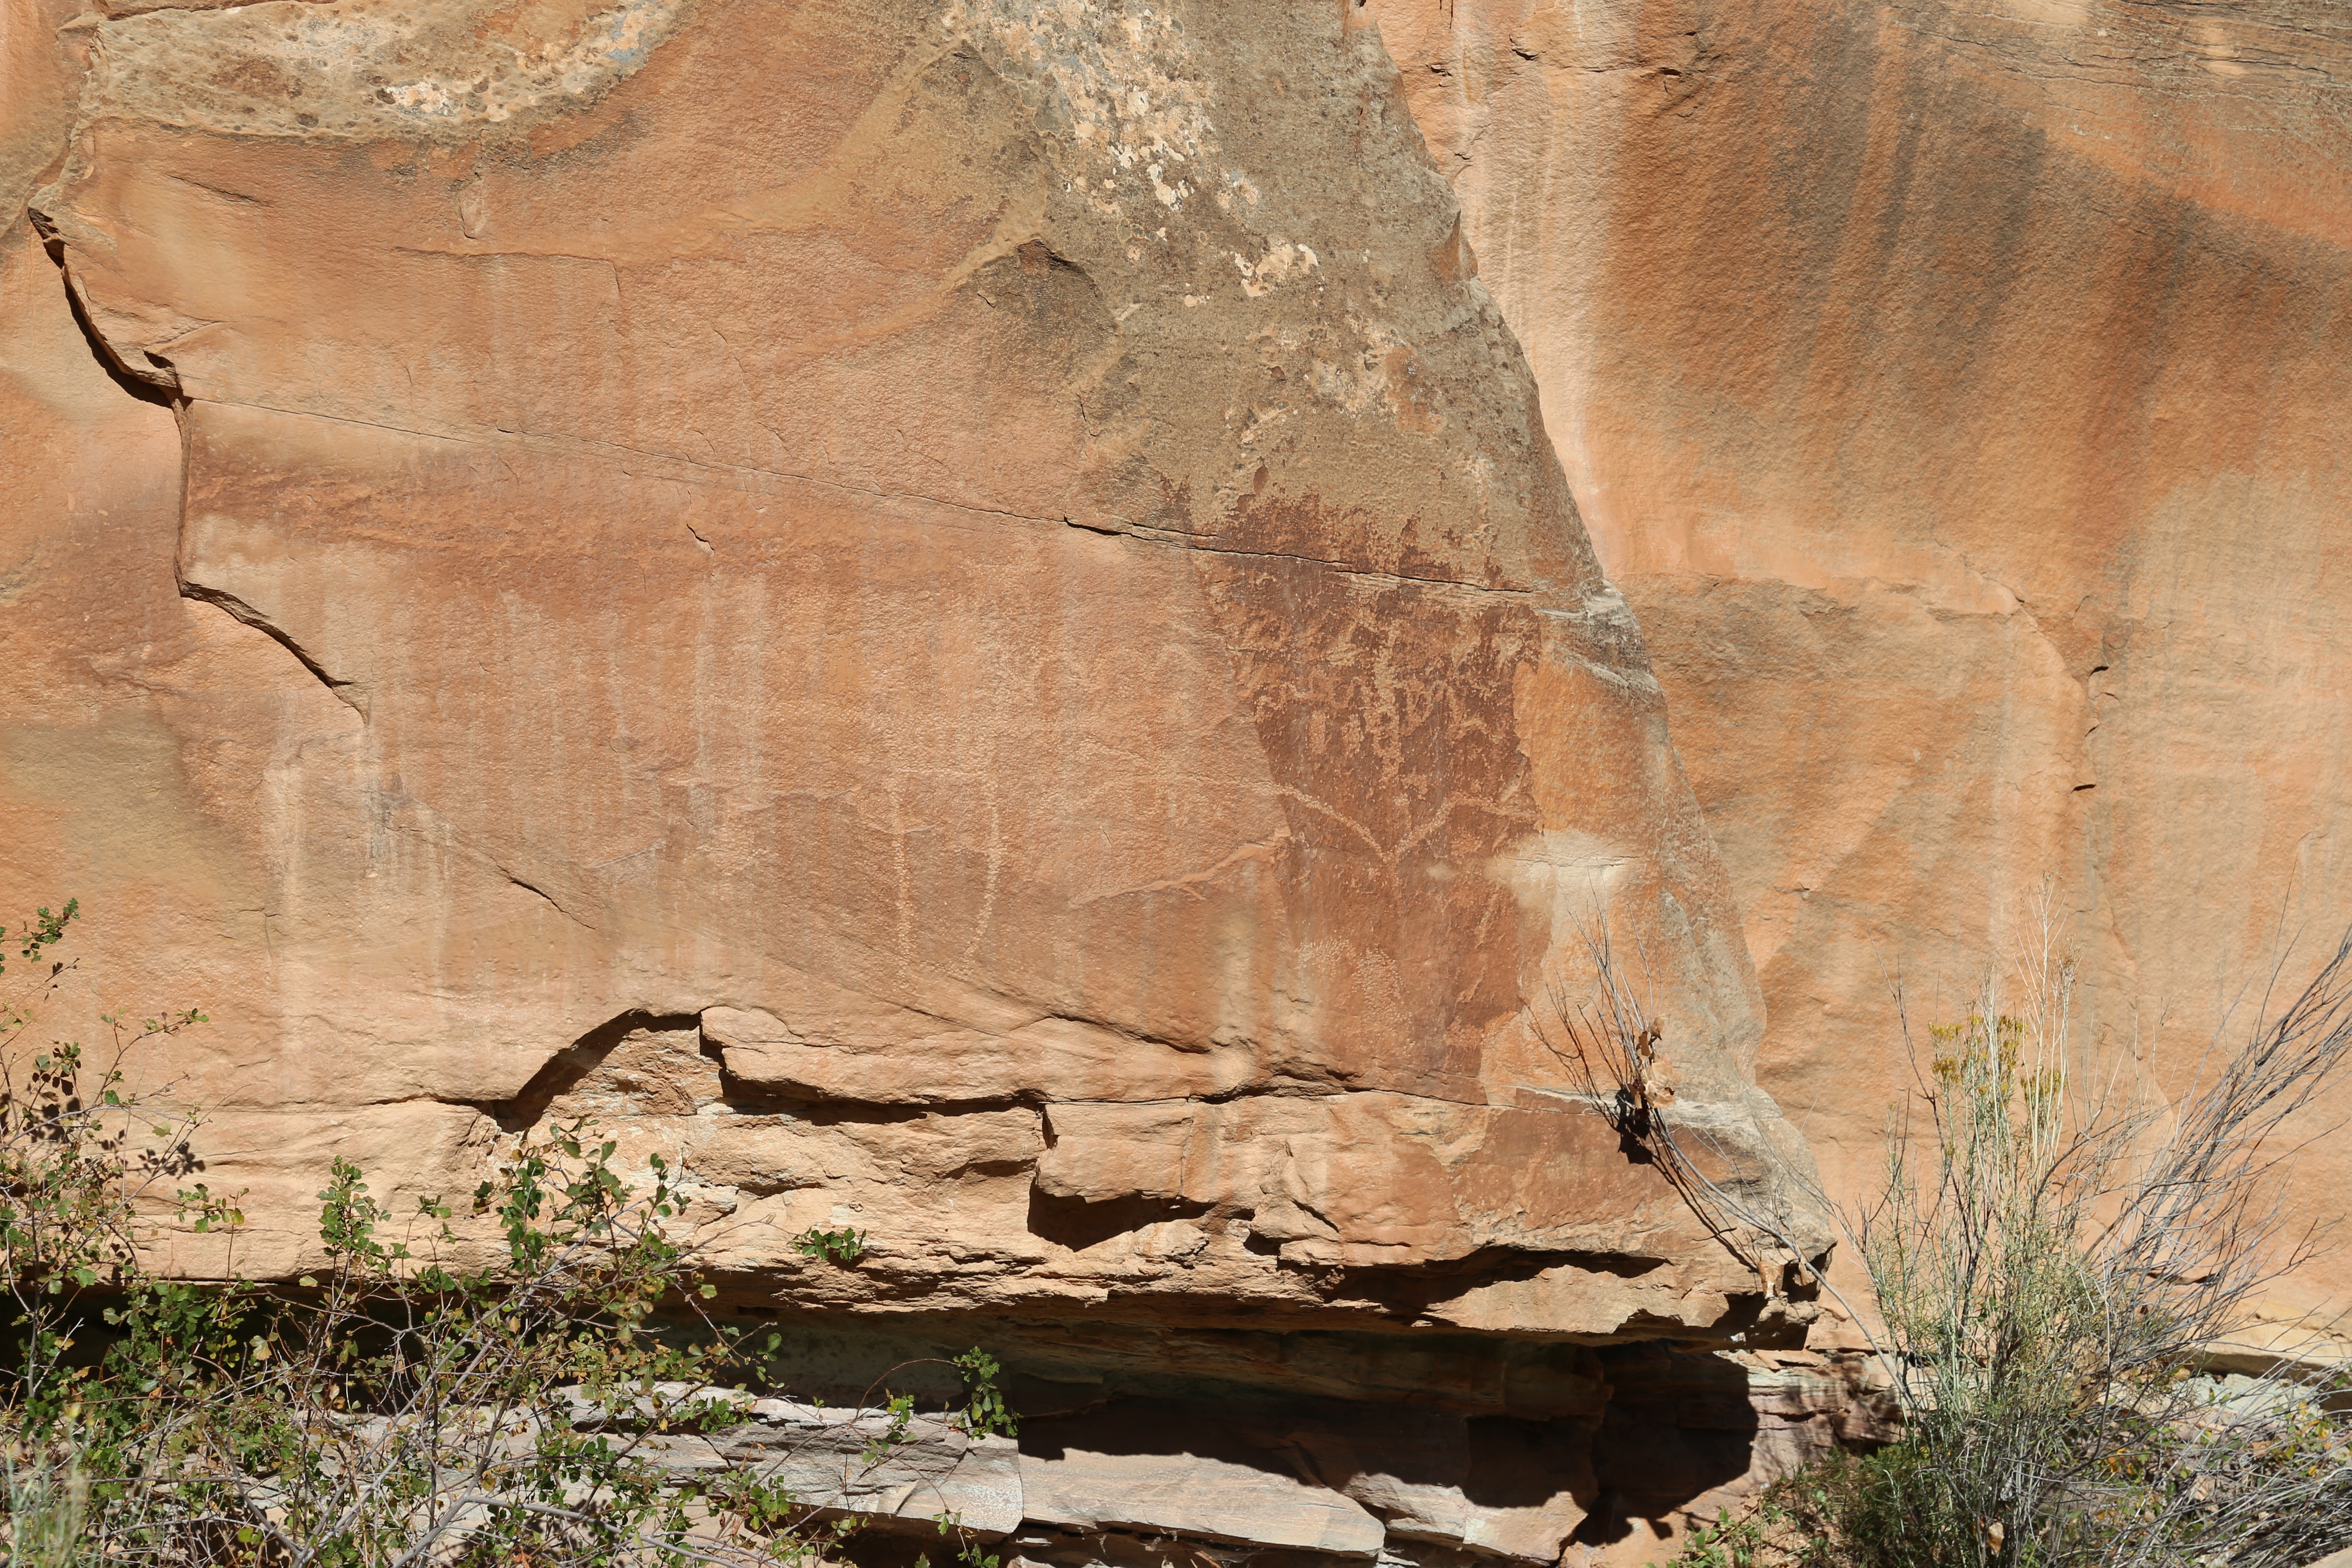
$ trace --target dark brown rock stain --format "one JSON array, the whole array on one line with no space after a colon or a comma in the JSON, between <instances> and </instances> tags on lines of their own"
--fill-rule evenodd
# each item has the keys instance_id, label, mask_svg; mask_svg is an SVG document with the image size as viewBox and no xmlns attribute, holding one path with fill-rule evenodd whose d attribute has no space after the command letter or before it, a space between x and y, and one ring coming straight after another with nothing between
<instances>
[{"instance_id":1,"label":"dark brown rock stain","mask_svg":"<svg viewBox=\"0 0 2352 1568\"><path fill-rule=\"evenodd\" d=\"M1366 520L1311 497L1244 501L1196 563L1281 796L1290 832L1279 863L1295 952L1346 953L1317 971L1355 979L1329 998L1323 1016L1357 1035L1344 1052L1349 1083L1475 1100L1484 1035L1521 1005L1517 970L1524 943L1543 944L1548 931L1527 930L1513 893L1488 879L1486 864L1537 824L1513 711L1514 671L1539 653L1542 632L1533 609L1511 598L1403 575L1436 563L1407 542L1388 552L1398 576L1359 574L1323 563L1360 552Z\"/></svg>"}]
</instances>

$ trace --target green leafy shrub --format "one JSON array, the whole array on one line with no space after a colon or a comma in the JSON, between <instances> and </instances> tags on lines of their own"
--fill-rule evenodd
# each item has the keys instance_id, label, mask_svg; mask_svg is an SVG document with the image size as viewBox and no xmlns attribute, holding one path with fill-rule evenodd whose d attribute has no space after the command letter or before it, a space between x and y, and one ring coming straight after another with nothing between
<instances>
[{"instance_id":1,"label":"green leafy shrub","mask_svg":"<svg viewBox=\"0 0 2352 1568\"><path fill-rule=\"evenodd\" d=\"M12 1562L243 1564L285 1568L772 1563L819 1557L858 1525L854 1514L791 1493L772 1447L741 1462L708 1445L692 1464L675 1463L676 1439L740 1424L777 1341L715 1321L694 1252L671 1237L678 1175L656 1156L646 1185L614 1170L615 1146L583 1121L512 1138L462 1211L436 1198L389 1213L357 1166L338 1158L318 1196L323 1266L295 1281L205 1283L158 1277L142 1264L148 1245L176 1226L205 1232L243 1224L233 1199L185 1183L201 1120L129 1091L120 1064L138 1042L204 1022L194 1011L116 1031L114 1061L93 1068L79 1044L21 1051L27 1014L16 1008L0 1047L0 1276L15 1309L0 1381ZM968 1394L946 1425L966 1435L1011 1432L993 1361L977 1350L954 1360ZM888 1394L839 1492L909 1441L913 1401ZM978 1555L944 1511L940 1526L958 1549Z\"/></svg>"},{"instance_id":2,"label":"green leafy shrub","mask_svg":"<svg viewBox=\"0 0 2352 1568\"><path fill-rule=\"evenodd\" d=\"M853 1268L863 1257L866 1249L866 1233L849 1228L827 1229L811 1226L793 1238L792 1245L795 1250L812 1260L827 1260L844 1268Z\"/></svg>"}]
</instances>

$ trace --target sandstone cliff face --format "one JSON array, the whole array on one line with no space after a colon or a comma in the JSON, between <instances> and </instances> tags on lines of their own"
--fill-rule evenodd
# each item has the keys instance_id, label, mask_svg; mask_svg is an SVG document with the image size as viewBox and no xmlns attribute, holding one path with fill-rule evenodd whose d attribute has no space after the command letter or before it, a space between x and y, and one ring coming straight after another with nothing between
<instances>
[{"instance_id":1,"label":"sandstone cliff face","mask_svg":"<svg viewBox=\"0 0 2352 1568\"><path fill-rule=\"evenodd\" d=\"M340 1152L405 1192L462 1189L502 1130L593 1110L641 1155L685 1156L736 1310L797 1324L805 1365L849 1370L900 1343L991 1341L1031 1380L1024 1552L1087 1558L1087 1531L1164 1532L1337 1553L1559 1555L1612 1485L1592 1456L1616 1385L1670 1391L1717 1363L1602 1353L1612 1341L1785 1343L1812 1314L1792 1259L1825 1236L1783 1179L1808 1156L1750 1075L1763 1018L1732 889L1676 758L1639 629L1589 548L1515 341L1470 268L1453 192L1430 168L1378 36L1339 7L1216 8L1048 0L806 5L337 0L79 16L12 0L4 319L5 881L84 899L89 1000L207 1004L216 1027L168 1068L209 1105L213 1184L252 1188L246 1267L295 1268L320 1170ZM1780 1229L1724 1238L1620 1138L1542 1037L1593 983L1589 936L1605 925L1660 1022L1707 1174ZM1764 1436L1735 1372L1710 1458L1629 1479L1675 1501L1735 1477ZM845 1224L872 1238L855 1271L807 1263L793 1237ZM1411 1432L1366 1419L1366 1401L1420 1411Z\"/></svg>"},{"instance_id":2,"label":"sandstone cliff face","mask_svg":"<svg viewBox=\"0 0 2352 1568\"><path fill-rule=\"evenodd\" d=\"M1759 1071L1848 1191L1874 1179L1881 1118L1906 1079L1886 980L1906 973L1916 1011L1949 1016L1978 966L2023 934L2037 886L2054 878L2060 941L2083 961L2078 1008L2085 1059L2179 1086L2222 1030L2251 1023L2284 933L2293 983L2349 919L2346 520L2352 515L2352 22L2317 0L2216 6L2093 0L1850 5L1842 0L1377 1L1415 110L1464 201L1465 233L1542 385L1545 416L1603 563L1641 616L1694 784L1730 868L1770 1019ZM2351 1333L2352 1277L2342 1254L2283 1288L2275 1311ZM2294 1190L2305 1218L2333 1219L2352 1183L2352 1145L2336 1137L2302 1154ZM2352 1110L2341 1092L2315 1132Z\"/></svg>"}]
</instances>

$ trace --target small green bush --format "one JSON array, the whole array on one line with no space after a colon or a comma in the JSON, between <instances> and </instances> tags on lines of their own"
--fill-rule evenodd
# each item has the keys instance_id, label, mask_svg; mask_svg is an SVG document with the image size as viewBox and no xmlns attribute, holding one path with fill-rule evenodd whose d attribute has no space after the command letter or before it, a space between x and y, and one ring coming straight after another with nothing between
<instances>
[{"instance_id":1,"label":"small green bush","mask_svg":"<svg viewBox=\"0 0 2352 1568\"><path fill-rule=\"evenodd\" d=\"M845 1227L831 1230L812 1226L794 1237L792 1243L794 1249L812 1260L827 1260L844 1268L855 1267L866 1251L866 1237L864 1232Z\"/></svg>"},{"instance_id":2,"label":"small green bush","mask_svg":"<svg viewBox=\"0 0 2352 1568\"><path fill-rule=\"evenodd\" d=\"M771 1563L819 1558L857 1527L854 1517L796 1499L760 1463L663 1464L655 1453L664 1436L735 1426L776 1342L712 1320L703 1306L714 1294L690 1249L670 1238L677 1175L655 1157L650 1185L635 1185L612 1166L616 1146L583 1121L513 1139L462 1211L436 1198L391 1214L355 1165L337 1158L318 1197L323 1267L293 1281L197 1282L157 1277L141 1260L163 1230L232 1231L244 1222L234 1199L186 1183L201 1121L129 1090L121 1062L139 1044L204 1022L194 1011L114 1030L114 1060L96 1068L78 1043L24 1052L28 1011L12 1007L0 1032L0 1283L15 1307L0 1370L10 1562L248 1564L255 1568ZM955 1360L968 1394L948 1424L965 1434L1011 1431L994 1362L978 1350ZM888 1462L909 1437L913 1402L888 1395L844 1483ZM62 939L71 906L33 931L42 946ZM957 1524L940 1517L951 1547L978 1559Z\"/></svg>"}]
</instances>

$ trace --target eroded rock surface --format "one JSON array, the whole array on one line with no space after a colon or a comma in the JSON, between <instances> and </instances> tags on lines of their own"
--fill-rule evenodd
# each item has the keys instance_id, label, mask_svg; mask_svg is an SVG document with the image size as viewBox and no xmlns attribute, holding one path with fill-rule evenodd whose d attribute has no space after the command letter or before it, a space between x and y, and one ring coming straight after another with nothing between
<instances>
[{"instance_id":1,"label":"eroded rock surface","mask_svg":"<svg viewBox=\"0 0 2352 1568\"><path fill-rule=\"evenodd\" d=\"M2035 889L2056 887L2056 945L2082 961L2076 1011L2084 1068L2177 1089L2255 1016L2284 938L2290 990L2352 919L2345 520L2352 514L2352 21L2322 0L2202 5L2094 0L1849 4L1843 0L1374 0L1415 110L1464 201L1465 234L1542 386L1545 416L1604 565L1639 613L1696 788L1730 868L1770 1019L1759 1073L1816 1142L1833 1186L1858 1193L1875 1180L1885 1110L1909 1081L1887 980L1906 976L1916 1021L1958 1015L1979 965L2033 935ZM2342 1253L2284 1284L2268 1311L2352 1342L2352 1276ZM2332 1135L2301 1152L2290 1198L2305 1220L2333 1221L2352 1182L2352 1142ZM2307 1129L2331 1130L2352 1106L2348 1085Z\"/></svg>"},{"instance_id":2,"label":"eroded rock surface","mask_svg":"<svg viewBox=\"0 0 2352 1568\"><path fill-rule=\"evenodd\" d=\"M11 14L8 185L32 215L7 230L1 857L19 900L82 898L72 1003L207 1005L215 1024L150 1073L208 1105L208 1180L248 1192L244 1267L298 1268L327 1162L353 1158L394 1195L467 1190L501 1136L593 1112L639 1158L684 1157L733 1310L792 1324L812 1367L898 1336L997 1344L1042 1401L1019 1467L1040 1562L1140 1551L1152 1534L1324 1555L1559 1557L1607 1491L1591 1462L1615 1342L1786 1343L1813 1314L1798 1266L1826 1237L1789 1181L1806 1152L1751 1076L1762 1016L1733 892L1677 761L1639 628L1588 545L1516 343L1470 267L1454 193L1430 167L1378 35L1344 9L1040 1L826 5L274 2ZM1704 1173L1769 1230L1697 1212L1555 1051L1604 927L1664 1037ZM810 1226L863 1230L871 1250L847 1269L795 1248ZM1171 1411L1241 1413L1197 1442Z\"/></svg>"}]
</instances>

